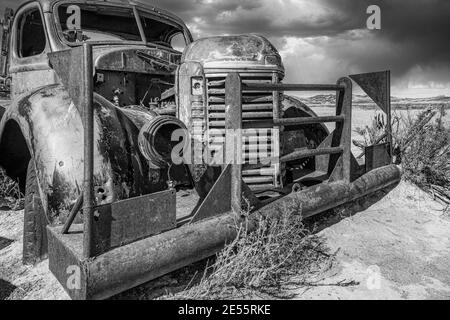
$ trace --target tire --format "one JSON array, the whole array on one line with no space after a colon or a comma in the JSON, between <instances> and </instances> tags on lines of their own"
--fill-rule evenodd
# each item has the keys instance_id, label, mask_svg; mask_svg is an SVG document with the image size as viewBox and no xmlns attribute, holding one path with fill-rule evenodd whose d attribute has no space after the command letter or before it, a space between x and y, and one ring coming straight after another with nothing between
<instances>
[{"instance_id":1,"label":"tire","mask_svg":"<svg viewBox=\"0 0 450 320\"><path fill-rule=\"evenodd\" d=\"M23 264L34 264L41 261L47 257L47 252L48 248L46 228L48 221L41 201L34 161L30 159L27 170L25 193L24 225L23 238Z\"/></svg>"}]
</instances>

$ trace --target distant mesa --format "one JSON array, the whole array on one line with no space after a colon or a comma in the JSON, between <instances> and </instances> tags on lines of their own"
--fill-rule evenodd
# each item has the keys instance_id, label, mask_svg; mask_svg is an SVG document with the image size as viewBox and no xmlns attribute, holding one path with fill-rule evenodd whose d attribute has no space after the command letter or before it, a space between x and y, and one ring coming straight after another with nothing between
<instances>
[{"instance_id":1,"label":"distant mesa","mask_svg":"<svg viewBox=\"0 0 450 320\"><path fill-rule=\"evenodd\" d=\"M403 98L391 96L391 102L394 107L397 105L407 107L409 104L413 107L417 106L421 106L442 104L446 106L446 107L450 107L450 96L440 95L439 96L423 98ZM334 106L336 102L336 96L333 94L320 94L309 97L298 97L302 102L308 105L313 106ZM364 107L373 107L374 103L367 95L359 94L353 94L353 104L357 106Z\"/></svg>"}]
</instances>

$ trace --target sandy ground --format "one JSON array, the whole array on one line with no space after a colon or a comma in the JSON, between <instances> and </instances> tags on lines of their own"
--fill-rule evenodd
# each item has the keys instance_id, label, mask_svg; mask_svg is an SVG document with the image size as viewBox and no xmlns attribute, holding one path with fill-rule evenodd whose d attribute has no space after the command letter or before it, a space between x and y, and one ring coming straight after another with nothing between
<instances>
[{"instance_id":1,"label":"sandy ground","mask_svg":"<svg viewBox=\"0 0 450 320\"><path fill-rule=\"evenodd\" d=\"M316 285L295 291L298 299L450 299L450 293L450 216L443 213L443 207L417 188L407 183L403 182L384 198L360 213L343 219L330 218L331 225L319 232L332 251L338 251L333 268L323 275ZM0 299L67 299L68 297L62 288L48 270L48 260L32 267L21 264L23 212L19 211L0 211ZM149 296L148 290L154 290L155 286L147 284L124 294L122 298L140 298L136 295ZM167 277L157 280L160 290L164 291L164 284L173 285L173 278ZM337 284L341 282L353 282L353 285L344 287Z\"/></svg>"},{"instance_id":2,"label":"sandy ground","mask_svg":"<svg viewBox=\"0 0 450 320\"><path fill-rule=\"evenodd\" d=\"M23 227L23 211L0 211L0 299L70 299L58 282L48 270L48 259L34 266L24 266L21 261L23 241L22 243Z\"/></svg>"},{"instance_id":3,"label":"sandy ground","mask_svg":"<svg viewBox=\"0 0 450 320\"><path fill-rule=\"evenodd\" d=\"M318 235L323 236L332 251L337 251L337 262L324 280L318 282L316 286L301 289L297 291L297 299L450 299L450 293L450 227L450 212L444 213L442 206L415 186L403 182L381 200L364 211L343 220L321 231ZM354 281L356 285L341 287L336 283Z\"/></svg>"}]
</instances>

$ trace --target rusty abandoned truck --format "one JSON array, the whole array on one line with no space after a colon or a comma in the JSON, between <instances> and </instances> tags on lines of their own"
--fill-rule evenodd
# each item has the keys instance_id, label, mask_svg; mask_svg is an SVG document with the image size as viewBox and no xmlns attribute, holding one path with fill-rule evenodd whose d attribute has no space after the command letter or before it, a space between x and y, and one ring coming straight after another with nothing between
<instances>
[{"instance_id":1,"label":"rusty abandoned truck","mask_svg":"<svg viewBox=\"0 0 450 320\"><path fill-rule=\"evenodd\" d=\"M305 218L390 186L399 181L400 171L391 162L389 126L377 145L367 147L365 163L358 162L351 152L351 117L352 83L348 77L339 79L336 84L282 84L285 72L279 53L267 39L258 35L219 36L195 40L182 20L172 14L137 1L28 0L21 3L16 11L7 10L1 28L1 75L10 88L11 102L0 108L0 165L11 178L17 180L25 196L23 263L33 263L48 256L50 269L73 299L98 299L105 298L215 254L228 241L236 236L235 223L247 223L250 230L256 222L255 214L276 215L280 206L300 205ZM351 76L390 118L389 71ZM319 117L301 101L284 93L284 91L336 91L336 114ZM206 160L217 153L217 141L227 155L235 152L237 161L211 163ZM74 266L78 267L79 285L70 282ZM186 162L197 151L208 156ZM331 133L325 125L326 121L337 123ZM179 154L184 161L173 162L173 154ZM183 149L178 153L173 151L182 141ZM240 214L244 206L249 215ZM183 132L174 139L176 131Z\"/></svg>"}]
</instances>

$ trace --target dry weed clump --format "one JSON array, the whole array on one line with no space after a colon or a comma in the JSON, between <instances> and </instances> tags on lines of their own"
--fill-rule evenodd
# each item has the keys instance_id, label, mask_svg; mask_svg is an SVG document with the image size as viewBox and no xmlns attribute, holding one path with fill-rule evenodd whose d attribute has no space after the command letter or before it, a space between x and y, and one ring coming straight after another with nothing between
<instances>
[{"instance_id":1,"label":"dry weed clump","mask_svg":"<svg viewBox=\"0 0 450 320\"><path fill-rule=\"evenodd\" d=\"M372 119L371 124L363 127L355 127L354 132L361 136L365 140L353 140L353 144L362 150L366 147L379 143L382 139L386 131L386 121L384 115L380 114L376 114Z\"/></svg>"},{"instance_id":2,"label":"dry weed clump","mask_svg":"<svg viewBox=\"0 0 450 320\"><path fill-rule=\"evenodd\" d=\"M19 210L23 208L23 200L24 196L20 190L18 183L10 179L0 167L0 206L6 206L13 210Z\"/></svg>"},{"instance_id":3,"label":"dry weed clump","mask_svg":"<svg viewBox=\"0 0 450 320\"><path fill-rule=\"evenodd\" d=\"M443 120L445 116L445 106L438 108L428 108L413 118L409 112L407 116L401 116L394 114L392 122L392 130L394 149L394 158L396 163L402 165L403 175L404 179L410 181L431 194L436 198L450 206L450 128L446 127ZM382 116L378 115L373 118L371 125L363 128L356 128L355 132L359 134L364 140L355 140L352 142L362 150L367 146L373 145L380 142L386 129L386 124Z\"/></svg>"},{"instance_id":4,"label":"dry weed clump","mask_svg":"<svg viewBox=\"0 0 450 320\"><path fill-rule=\"evenodd\" d=\"M450 128L444 124L443 119L445 115L445 110L443 107L439 109L428 109L422 112L415 118L409 116L403 119L403 129L394 137L401 159L401 163L404 174L404 178L412 182L431 194L440 201L450 205Z\"/></svg>"},{"instance_id":5,"label":"dry weed clump","mask_svg":"<svg viewBox=\"0 0 450 320\"><path fill-rule=\"evenodd\" d=\"M256 231L250 232L243 226L238 227L238 236L217 255L215 263L206 269L200 283L171 298L178 299L235 299L267 296L278 298L288 298L290 290L298 286L307 285L307 276L329 267L334 256L329 253L321 238L311 233L304 225L300 214L285 210L278 218L259 218L259 225Z\"/></svg>"}]
</instances>

